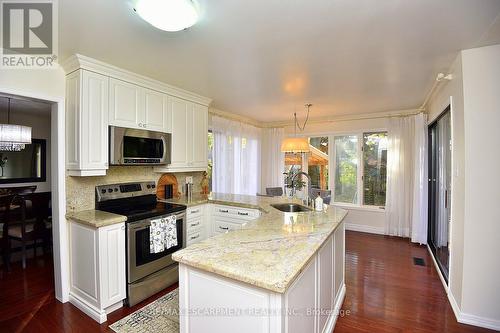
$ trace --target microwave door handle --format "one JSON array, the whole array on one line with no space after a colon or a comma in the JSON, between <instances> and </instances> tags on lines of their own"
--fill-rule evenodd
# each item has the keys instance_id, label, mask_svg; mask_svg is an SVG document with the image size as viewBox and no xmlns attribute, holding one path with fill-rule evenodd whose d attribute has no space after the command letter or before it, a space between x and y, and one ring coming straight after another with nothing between
<instances>
[{"instance_id":1,"label":"microwave door handle","mask_svg":"<svg viewBox=\"0 0 500 333\"><path fill-rule=\"evenodd\" d=\"M162 134L161 139L163 146L163 155L161 160L164 161L165 161L165 160L167 156L167 144L165 138L164 134L163 136Z\"/></svg>"}]
</instances>

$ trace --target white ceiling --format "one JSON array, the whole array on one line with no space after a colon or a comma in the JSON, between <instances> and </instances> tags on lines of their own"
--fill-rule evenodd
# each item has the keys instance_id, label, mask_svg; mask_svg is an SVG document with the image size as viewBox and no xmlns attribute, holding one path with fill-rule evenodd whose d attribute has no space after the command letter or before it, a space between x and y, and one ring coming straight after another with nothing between
<instances>
[{"instance_id":1,"label":"white ceiling","mask_svg":"<svg viewBox=\"0 0 500 333\"><path fill-rule=\"evenodd\" d=\"M80 53L206 96L214 99L213 106L224 111L236 113L262 121L275 121L291 119L295 107L301 113L305 102L313 103L311 117L365 113L416 108L422 104L438 72L446 72L459 50L489 44L500 43L500 0L252 0L198 0L202 13L201 21L190 29L176 33L166 33L152 27L140 19L131 9L133 0L65 0L59 2L60 20L59 50L62 60L74 53Z\"/></svg>"}]
</instances>

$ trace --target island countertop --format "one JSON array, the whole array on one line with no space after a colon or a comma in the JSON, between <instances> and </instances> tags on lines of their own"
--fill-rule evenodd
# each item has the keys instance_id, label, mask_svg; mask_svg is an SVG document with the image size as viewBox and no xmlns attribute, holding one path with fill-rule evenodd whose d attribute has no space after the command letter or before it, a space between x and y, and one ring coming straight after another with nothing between
<instances>
[{"instance_id":1,"label":"island countertop","mask_svg":"<svg viewBox=\"0 0 500 333\"><path fill-rule=\"evenodd\" d=\"M339 225L347 214L346 210L333 206L329 206L326 212L284 213L270 206L274 203L291 202L284 198L221 194L216 193L206 198L204 202L226 204L259 209L264 213L257 219L246 223L241 230L236 230L209 238L174 253L172 258L179 262L199 269L280 293L284 293L323 244Z\"/></svg>"}]
</instances>

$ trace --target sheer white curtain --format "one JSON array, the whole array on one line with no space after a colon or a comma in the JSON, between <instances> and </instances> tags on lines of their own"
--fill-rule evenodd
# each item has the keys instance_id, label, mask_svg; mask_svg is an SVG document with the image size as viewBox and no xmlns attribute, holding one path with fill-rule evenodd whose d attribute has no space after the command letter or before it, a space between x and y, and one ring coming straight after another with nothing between
<instances>
[{"instance_id":1,"label":"sheer white curtain","mask_svg":"<svg viewBox=\"0 0 500 333\"><path fill-rule=\"evenodd\" d=\"M426 118L424 114L419 114L414 116L389 118L388 133L387 189L386 205L385 234L402 237L411 237L413 242L425 244L427 239L427 162Z\"/></svg>"},{"instance_id":2,"label":"sheer white curtain","mask_svg":"<svg viewBox=\"0 0 500 333\"><path fill-rule=\"evenodd\" d=\"M415 116L415 134L414 157L415 155L414 166L413 195L413 209L411 224L411 241L416 243L427 244L428 216L428 166L427 127L427 119L426 114L422 113Z\"/></svg>"},{"instance_id":3,"label":"sheer white curtain","mask_svg":"<svg viewBox=\"0 0 500 333\"><path fill-rule=\"evenodd\" d=\"M260 180L260 171L261 165L260 161L261 131L259 128L239 122L216 116L212 116L210 128L214 136L213 166L212 177L212 192L255 195L259 192Z\"/></svg>"},{"instance_id":4,"label":"sheer white curtain","mask_svg":"<svg viewBox=\"0 0 500 333\"><path fill-rule=\"evenodd\" d=\"M392 236L406 237L410 237L410 227L412 215L413 179L414 158L413 153L414 136L415 132L414 123L414 117L397 117L389 119L388 134L387 180L386 213L385 233Z\"/></svg>"},{"instance_id":5,"label":"sheer white curtain","mask_svg":"<svg viewBox=\"0 0 500 333\"><path fill-rule=\"evenodd\" d=\"M261 191L264 192L267 187L283 187L284 180L283 175L285 164L285 154L281 150L281 144L284 137L284 128L264 128L262 131L261 174Z\"/></svg>"}]
</instances>

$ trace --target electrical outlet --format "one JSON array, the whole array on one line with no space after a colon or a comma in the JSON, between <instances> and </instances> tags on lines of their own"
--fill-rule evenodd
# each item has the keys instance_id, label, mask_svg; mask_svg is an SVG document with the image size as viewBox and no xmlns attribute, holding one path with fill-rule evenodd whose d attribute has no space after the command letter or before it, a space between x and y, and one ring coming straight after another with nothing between
<instances>
[{"instance_id":1,"label":"electrical outlet","mask_svg":"<svg viewBox=\"0 0 500 333\"><path fill-rule=\"evenodd\" d=\"M193 184L193 177L191 176L187 176L186 179L186 184Z\"/></svg>"}]
</instances>

